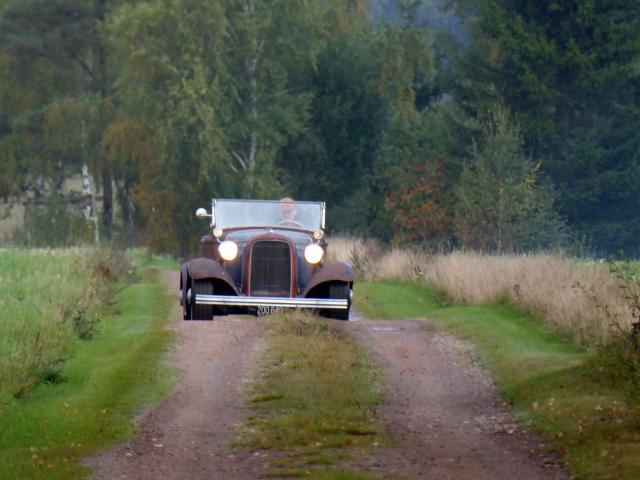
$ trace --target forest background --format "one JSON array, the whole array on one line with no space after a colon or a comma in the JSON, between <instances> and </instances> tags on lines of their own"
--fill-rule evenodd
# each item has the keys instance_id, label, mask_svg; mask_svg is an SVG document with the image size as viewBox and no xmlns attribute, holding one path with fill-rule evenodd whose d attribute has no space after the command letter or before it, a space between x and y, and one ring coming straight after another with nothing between
<instances>
[{"instance_id":1,"label":"forest background","mask_svg":"<svg viewBox=\"0 0 640 480\"><path fill-rule=\"evenodd\" d=\"M187 256L207 227L195 218L194 208L208 205L212 197L280 198L327 201L329 233L344 232L435 249L471 248L498 253L556 248L599 254L619 253L637 257L640 239L640 4L635 0L231 0L0 0L0 216L11 216L15 205L23 206L24 220L4 242L45 247L99 241L123 245L144 244L155 250ZM69 188L74 179L84 183L79 192Z\"/></svg>"}]
</instances>

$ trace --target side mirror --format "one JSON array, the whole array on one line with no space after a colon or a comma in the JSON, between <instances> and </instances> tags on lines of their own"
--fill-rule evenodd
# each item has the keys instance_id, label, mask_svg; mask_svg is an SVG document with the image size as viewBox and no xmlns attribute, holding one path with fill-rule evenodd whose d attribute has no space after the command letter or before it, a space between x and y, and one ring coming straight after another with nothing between
<instances>
[{"instance_id":1,"label":"side mirror","mask_svg":"<svg viewBox=\"0 0 640 480\"><path fill-rule=\"evenodd\" d=\"M210 217L210 216L205 208L198 208L196 211L196 217L200 219L202 219Z\"/></svg>"}]
</instances>

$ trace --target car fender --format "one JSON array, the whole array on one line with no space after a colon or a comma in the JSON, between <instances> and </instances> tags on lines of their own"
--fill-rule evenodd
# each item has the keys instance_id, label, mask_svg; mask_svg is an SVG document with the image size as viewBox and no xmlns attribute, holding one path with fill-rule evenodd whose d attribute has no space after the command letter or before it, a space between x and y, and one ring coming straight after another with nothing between
<instances>
[{"instance_id":1,"label":"car fender","mask_svg":"<svg viewBox=\"0 0 640 480\"><path fill-rule=\"evenodd\" d=\"M303 292L302 296L307 297L310 292L320 285L333 282L341 282L353 284L354 278L353 268L348 262L333 262L325 265L313 275Z\"/></svg>"},{"instance_id":2,"label":"car fender","mask_svg":"<svg viewBox=\"0 0 640 480\"><path fill-rule=\"evenodd\" d=\"M190 279L194 280L213 279L216 283L224 285L225 294L232 294L239 295L239 291L232 278L226 270L217 261L207 258L200 257L191 260L184 264L181 270L181 289L183 292L183 298L186 294L186 290L182 286L188 283Z\"/></svg>"}]
</instances>

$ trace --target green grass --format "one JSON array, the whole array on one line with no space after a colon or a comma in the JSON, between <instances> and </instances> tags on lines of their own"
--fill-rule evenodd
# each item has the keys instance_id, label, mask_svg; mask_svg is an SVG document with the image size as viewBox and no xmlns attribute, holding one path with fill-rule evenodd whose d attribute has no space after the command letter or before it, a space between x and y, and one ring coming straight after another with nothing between
<instances>
[{"instance_id":1,"label":"green grass","mask_svg":"<svg viewBox=\"0 0 640 480\"><path fill-rule=\"evenodd\" d=\"M247 422L247 433L238 448L267 449L288 452L288 458L273 465L269 475L280 476L302 476L321 479L359 478L374 478L362 473L346 471L330 467L345 458L367 451L382 442L380 427L375 418L375 409L381 400L379 372L353 341L335 328L334 322L297 313L272 318L268 336L269 346L250 405L254 412Z\"/></svg>"},{"instance_id":2,"label":"green grass","mask_svg":"<svg viewBox=\"0 0 640 480\"><path fill-rule=\"evenodd\" d=\"M161 255L153 254L144 248L136 248L128 250L127 254L131 259L136 267L152 268L160 270L171 270L175 271L180 269L180 262L174 257L167 255Z\"/></svg>"},{"instance_id":3,"label":"green grass","mask_svg":"<svg viewBox=\"0 0 640 480\"><path fill-rule=\"evenodd\" d=\"M40 249L2 249L0 253L0 414L13 397L20 395L47 378L54 378L80 338L90 337L99 317L111 299L109 288L96 267L102 254L99 250L81 249L54 250Z\"/></svg>"},{"instance_id":4,"label":"green grass","mask_svg":"<svg viewBox=\"0 0 640 480\"><path fill-rule=\"evenodd\" d=\"M622 277L623 278L636 282L640 282L640 261L621 261L610 264L610 268L613 273Z\"/></svg>"},{"instance_id":5,"label":"green grass","mask_svg":"<svg viewBox=\"0 0 640 480\"><path fill-rule=\"evenodd\" d=\"M506 305L492 305L480 307L463 307L440 305L438 296L417 284L397 282L360 283L356 291L356 304L369 318L390 319L429 317L440 328L472 343L483 363L490 371L504 394L504 398L510 402L523 422L532 424L570 466L576 478L603 479L634 479L640 477L640 405L628 402L624 391L605 379L604 369L596 352L588 352L578 347L568 338L550 330L543 322L521 313Z\"/></svg>"},{"instance_id":6,"label":"green grass","mask_svg":"<svg viewBox=\"0 0 640 480\"><path fill-rule=\"evenodd\" d=\"M173 373L161 364L162 356L172 342L172 335L165 328L170 299L165 287L155 275L147 274L141 283L130 286L117 294L117 308L122 313L104 318L92 340L78 342L68 353L69 358L54 381L43 383L31 390L21 399L13 401L0 417L0 479L59 479L84 478L88 472L78 464L81 459L105 447L127 439L132 433L131 415L139 411L142 405L158 401L169 389L173 382Z\"/></svg>"}]
</instances>

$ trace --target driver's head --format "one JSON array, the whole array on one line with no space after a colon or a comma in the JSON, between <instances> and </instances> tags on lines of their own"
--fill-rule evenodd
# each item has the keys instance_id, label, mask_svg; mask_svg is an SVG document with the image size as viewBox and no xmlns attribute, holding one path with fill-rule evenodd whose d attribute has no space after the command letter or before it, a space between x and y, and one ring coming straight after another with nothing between
<instances>
[{"instance_id":1,"label":"driver's head","mask_svg":"<svg viewBox=\"0 0 640 480\"><path fill-rule=\"evenodd\" d=\"M285 198L280 199L279 209L279 213L282 220L295 220L297 213L297 209L292 198L288 197L283 197Z\"/></svg>"}]
</instances>

